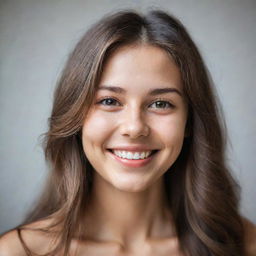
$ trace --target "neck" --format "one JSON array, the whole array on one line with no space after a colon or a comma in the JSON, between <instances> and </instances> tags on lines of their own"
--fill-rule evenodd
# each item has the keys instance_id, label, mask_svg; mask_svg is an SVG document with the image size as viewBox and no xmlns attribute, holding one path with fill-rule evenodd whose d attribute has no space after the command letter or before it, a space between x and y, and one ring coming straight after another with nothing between
<instances>
[{"instance_id":1,"label":"neck","mask_svg":"<svg viewBox=\"0 0 256 256\"><path fill-rule=\"evenodd\" d=\"M133 241L145 241L151 239L156 239L165 238L174 234L171 225L171 216L167 204L167 200L165 195L163 177L144 191L136 192L132 192L122 191L114 187L97 174L95 174L91 200L86 215L86 229L91 237L96 240L113 241L123 244L127 244Z\"/></svg>"}]
</instances>

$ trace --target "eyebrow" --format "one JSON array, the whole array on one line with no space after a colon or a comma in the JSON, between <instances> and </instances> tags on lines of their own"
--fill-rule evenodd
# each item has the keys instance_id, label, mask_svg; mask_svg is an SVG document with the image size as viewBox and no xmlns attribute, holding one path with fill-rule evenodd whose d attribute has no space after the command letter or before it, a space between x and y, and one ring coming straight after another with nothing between
<instances>
[{"instance_id":1,"label":"eyebrow","mask_svg":"<svg viewBox=\"0 0 256 256\"><path fill-rule=\"evenodd\" d=\"M180 96L183 97L182 93L177 89L175 88L165 87L167 88L159 88L153 89L148 92L149 95L152 96L168 93L176 93ZM117 93L122 94L126 93L126 90L120 87L112 86L107 86L103 85L98 88L98 90L106 90Z\"/></svg>"}]
</instances>

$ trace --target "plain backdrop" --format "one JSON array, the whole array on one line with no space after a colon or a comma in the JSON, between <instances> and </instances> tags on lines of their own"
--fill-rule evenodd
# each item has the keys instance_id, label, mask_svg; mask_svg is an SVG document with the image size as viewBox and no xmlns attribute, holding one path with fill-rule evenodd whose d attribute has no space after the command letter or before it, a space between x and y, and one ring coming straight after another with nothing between
<instances>
[{"instance_id":1,"label":"plain backdrop","mask_svg":"<svg viewBox=\"0 0 256 256\"><path fill-rule=\"evenodd\" d=\"M73 0L0 0L0 149L0 233L9 229L20 223L38 194L46 177L47 171L39 136L47 130L47 119L50 113L55 85L67 57L77 41L90 25L109 12L126 8L130 8L144 12L150 9L160 8L179 18L186 27L198 46L215 83L224 111L229 133L229 142L227 150L227 160L242 188L241 201L241 213L256 223L256 205L255 201L256 191L256 143L255 139L256 125L256 81L255 77L256 57L255 51L256 41L256 0L183 0L155 1L95 0L91 1Z\"/></svg>"}]
</instances>

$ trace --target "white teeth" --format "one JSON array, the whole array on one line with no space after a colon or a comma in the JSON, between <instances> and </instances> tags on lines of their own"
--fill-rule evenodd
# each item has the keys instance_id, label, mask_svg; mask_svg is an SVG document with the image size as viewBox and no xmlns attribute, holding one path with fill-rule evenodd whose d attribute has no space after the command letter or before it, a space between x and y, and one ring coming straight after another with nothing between
<instances>
[{"instance_id":1,"label":"white teeth","mask_svg":"<svg viewBox=\"0 0 256 256\"><path fill-rule=\"evenodd\" d=\"M140 154L136 152L134 155L134 159L139 159L140 158ZM142 159L143 157L143 152L141 155Z\"/></svg>"},{"instance_id":2,"label":"white teeth","mask_svg":"<svg viewBox=\"0 0 256 256\"><path fill-rule=\"evenodd\" d=\"M130 152L124 154L125 158L132 159L133 159L133 154Z\"/></svg>"},{"instance_id":3,"label":"white teeth","mask_svg":"<svg viewBox=\"0 0 256 256\"><path fill-rule=\"evenodd\" d=\"M126 159L144 159L148 157L151 153L152 151L137 152L121 151L117 150L113 150L113 153L119 157Z\"/></svg>"}]
</instances>

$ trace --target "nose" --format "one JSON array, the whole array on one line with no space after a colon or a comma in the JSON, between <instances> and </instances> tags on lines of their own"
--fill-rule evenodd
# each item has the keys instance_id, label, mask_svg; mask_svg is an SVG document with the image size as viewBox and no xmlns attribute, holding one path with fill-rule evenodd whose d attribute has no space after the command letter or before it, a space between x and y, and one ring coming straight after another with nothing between
<instances>
[{"instance_id":1,"label":"nose","mask_svg":"<svg viewBox=\"0 0 256 256\"><path fill-rule=\"evenodd\" d=\"M149 125L148 125L142 112L141 109L131 109L124 112L123 115L121 125L121 135L124 136L130 137L131 139L135 139L141 137L145 137L149 135L150 131Z\"/></svg>"}]
</instances>

